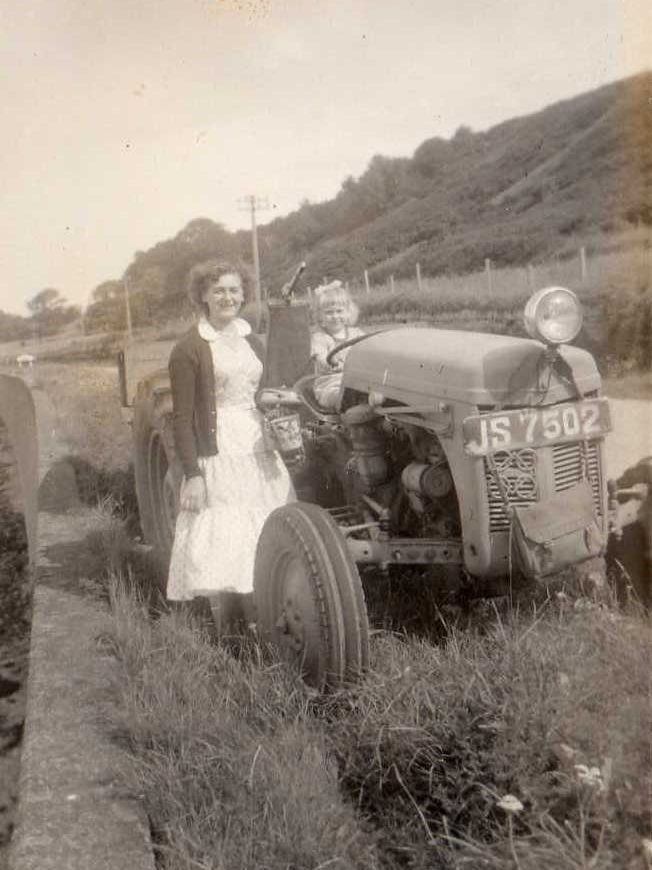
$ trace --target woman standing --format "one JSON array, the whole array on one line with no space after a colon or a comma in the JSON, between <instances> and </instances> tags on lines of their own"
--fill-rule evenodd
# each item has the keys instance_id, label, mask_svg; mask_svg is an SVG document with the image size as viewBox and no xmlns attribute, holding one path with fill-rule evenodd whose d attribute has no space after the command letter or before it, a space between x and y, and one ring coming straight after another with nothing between
<instances>
[{"instance_id":1,"label":"woman standing","mask_svg":"<svg viewBox=\"0 0 652 870\"><path fill-rule=\"evenodd\" d=\"M263 523L273 509L295 499L292 481L278 453L268 447L263 436L262 418L253 401L262 373L262 348L245 321L237 317L244 300L246 272L231 263L212 260L193 267L189 277L189 294L202 313L196 326L172 349L169 364L172 391L175 445L184 473L167 587L167 599L174 601L190 600L199 596L213 596L220 592L250 593L253 588L253 571L256 546Z\"/></svg>"}]
</instances>

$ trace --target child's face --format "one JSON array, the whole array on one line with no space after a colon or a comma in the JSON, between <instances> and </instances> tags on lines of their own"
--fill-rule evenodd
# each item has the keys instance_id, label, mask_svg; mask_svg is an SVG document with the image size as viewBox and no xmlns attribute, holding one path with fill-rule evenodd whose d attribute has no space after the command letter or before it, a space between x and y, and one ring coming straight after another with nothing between
<instances>
[{"instance_id":1,"label":"child's face","mask_svg":"<svg viewBox=\"0 0 652 870\"><path fill-rule=\"evenodd\" d=\"M344 301L336 300L327 301L320 307L320 324L329 334L334 335L340 332L346 327L347 323L348 313L347 306Z\"/></svg>"}]
</instances>

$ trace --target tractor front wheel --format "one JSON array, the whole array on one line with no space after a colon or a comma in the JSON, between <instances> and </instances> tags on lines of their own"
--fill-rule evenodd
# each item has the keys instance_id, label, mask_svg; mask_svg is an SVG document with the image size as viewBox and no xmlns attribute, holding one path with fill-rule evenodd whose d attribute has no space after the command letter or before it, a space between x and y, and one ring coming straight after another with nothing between
<instances>
[{"instance_id":1,"label":"tractor front wheel","mask_svg":"<svg viewBox=\"0 0 652 870\"><path fill-rule=\"evenodd\" d=\"M360 577L341 533L331 516L318 505L296 502L277 509L267 519L258 542L254 574L254 595L257 613L257 627L262 640L270 643L298 665L306 681L320 690L338 687L357 678L369 665L369 631L367 613Z\"/></svg>"}]
</instances>

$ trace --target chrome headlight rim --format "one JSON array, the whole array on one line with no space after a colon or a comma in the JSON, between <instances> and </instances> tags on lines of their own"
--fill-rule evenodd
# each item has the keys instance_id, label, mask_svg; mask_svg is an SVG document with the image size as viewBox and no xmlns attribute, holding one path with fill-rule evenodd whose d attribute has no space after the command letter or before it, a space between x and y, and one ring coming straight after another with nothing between
<instances>
[{"instance_id":1,"label":"chrome headlight rim","mask_svg":"<svg viewBox=\"0 0 652 870\"><path fill-rule=\"evenodd\" d=\"M582 306L576 294L568 288L561 286L551 286L543 288L532 295L525 306L524 319L526 330L531 337L551 346L556 346L569 343L575 339L581 330L583 322L583 313ZM556 335L547 327L544 316L546 309L552 302L555 296L572 305L575 322L570 324L566 333ZM560 330L560 321L556 321L556 329Z\"/></svg>"}]
</instances>

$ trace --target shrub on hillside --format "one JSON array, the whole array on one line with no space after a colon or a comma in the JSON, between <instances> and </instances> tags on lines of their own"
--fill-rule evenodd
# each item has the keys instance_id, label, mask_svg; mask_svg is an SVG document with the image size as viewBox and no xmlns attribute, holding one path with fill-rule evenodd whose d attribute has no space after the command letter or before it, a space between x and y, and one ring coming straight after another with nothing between
<instances>
[{"instance_id":1,"label":"shrub on hillside","mask_svg":"<svg viewBox=\"0 0 652 870\"><path fill-rule=\"evenodd\" d=\"M639 369L649 369L652 365L652 292L649 288L639 287L631 292L605 295L602 302L602 310L607 332L608 352L614 359Z\"/></svg>"}]
</instances>

